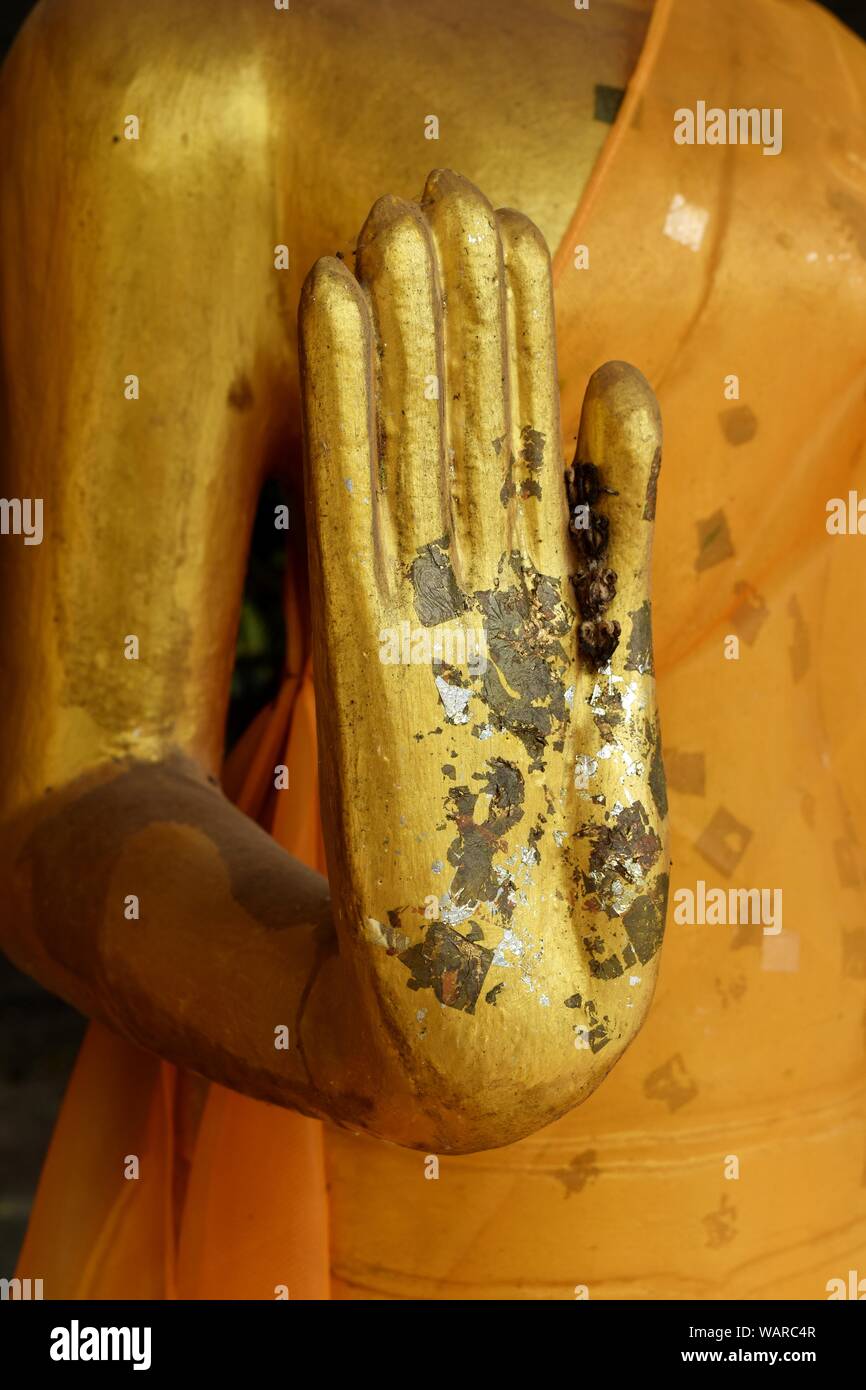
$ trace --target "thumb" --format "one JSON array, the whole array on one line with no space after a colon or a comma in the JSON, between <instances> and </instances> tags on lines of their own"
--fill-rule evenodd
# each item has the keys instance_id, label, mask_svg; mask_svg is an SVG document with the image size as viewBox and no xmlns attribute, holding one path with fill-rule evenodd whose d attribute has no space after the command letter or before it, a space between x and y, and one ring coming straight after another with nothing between
<instances>
[{"instance_id":1,"label":"thumb","mask_svg":"<svg viewBox=\"0 0 866 1390\"><path fill-rule=\"evenodd\" d=\"M581 876L584 912L595 915L595 934L586 938L592 975L614 981L632 961L647 965L661 945L668 887L666 832L667 804L653 669L650 596L651 548L661 450L661 417L652 389L639 371L623 362L608 362L591 376L584 399L575 460L566 475L574 556L573 584L580 613L579 703L584 715L577 722L586 756L577 762L587 775L575 780L579 810L576 834L585 851Z\"/></svg>"},{"instance_id":2,"label":"thumb","mask_svg":"<svg viewBox=\"0 0 866 1390\"><path fill-rule=\"evenodd\" d=\"M591 377L584 397L575 459L566 476L570 510L570 529L580 557L573 582L581 618L579 637L582 654L595 667L604 665L622 641L629 670L652 671L650 588L651 548L662 440L661 417L653 391L641 372L626 363L612 360L598 369Z\"/></svg>"}]
</instances>

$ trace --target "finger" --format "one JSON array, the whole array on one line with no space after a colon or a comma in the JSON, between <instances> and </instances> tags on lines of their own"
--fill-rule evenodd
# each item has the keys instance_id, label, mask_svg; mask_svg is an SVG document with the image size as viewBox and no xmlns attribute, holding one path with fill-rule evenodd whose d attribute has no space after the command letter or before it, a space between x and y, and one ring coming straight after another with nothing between
<instances>
[{"instance_id":1,"label":"finger","mask_svg":"<svg viewBox=\"0 0 866 1390\"><path fill-rule=\"evenodd\" d=\"M527 217L508 208L495 213L503 247L507 289L507 327L511 411L513 476L505 488L513 494L518 532L542 574L560 574L566 545L568 513L562 478L558 382L556 371L554 314L549 250L540 232Z\"/></svg>"},{"instance_id":2,"label":"finger","mask_svg":"<svg viewBox=\"0 0 866 1390\"><path fill-rule=\"evenodd\" d=\"M592 954L591 973L609 980L647 963L655 956L662 939L668 888L667 801L653 670L650 597L650 563L662 435L659 411L652 389L638 370L622 362L608 362L592 375L584 398L575 460L582 506L589 508L590 527L573 530L578 580L576 595L581 612L580 639L582 650L575 704L585 712L575 731L582 748L575 764L580 875L586 891L583 908L596 915L597 929L583 940Z\"/></svg>"},{"instance_id":3,"label":"finger","mask_svg":"<svg viewBox=\"0 0 866 1390\"><path fill-rule=\"evenodd\" d=\"M305 493L312 576L318 585L327 620L366 622L372 607L377 579L383 581L382 545L378 537L373 478L375 474L375 422L372 371L372 329L369 307L354 277L338 259L322 258L314 265L303 286L298 312L305 433Z\"/></svg>"},{"instance_id":4,"label":"finger","mask_svg":"<svg viewBox=\"0 0 866 1390\"><path fill-rule=\"evenodd\" d=\"M445 403L448 472L455 535L456 569L465 589L489 588L508 540L508 514L500 496L506 479L509 433L504 297L504 270L501 244L492 207L472 184L449 170L439 170L429 176L421 202L436 245L444 305Z\"/></svg>"},{"instance_id":5,"label":"finger","mask_svg":"<svg viewBox=\"0 0 866 1390\"><path fill-rule=\"evenodd\" d=\"M446 533L447 507L445 489L442 382L443 368L439 298L433 245L429 228L417 205L389 196L377 200L365 224L358 241L356 269L372 307L377 346L378 487L383 491L381 510L388 516L389 544L404 569L415 559L419 548Z\"/></svg>"},{"instance_id":6,"label":"finger","mask_svg":"<svg viewBox=\"0 0 866 1390\"><path fill-rule=\"evenodd\" d=\"M627 363L612 361L599 368L590 379L584 399L574 465L570 471L571 530L576 554L575 588L581 616L580 644L590 666L598 668L614 655L614 669L643 675L652 672L650 589L651 551L662 438L660 413L653 391L641 373Z\"/></svg>"}]
</instances>

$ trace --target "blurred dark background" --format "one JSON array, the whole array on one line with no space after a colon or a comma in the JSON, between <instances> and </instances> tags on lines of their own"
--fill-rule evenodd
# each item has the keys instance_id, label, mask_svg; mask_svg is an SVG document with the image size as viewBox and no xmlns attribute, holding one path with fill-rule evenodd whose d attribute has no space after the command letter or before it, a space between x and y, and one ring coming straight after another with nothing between
<instances>
[{"instance_id":1,"label":"blurred dark background","mask_svg":"<svg viewBox=\"0 0 866 1390\"><path fill-rule=\"evenodd\" d=\"M87 1023L77 1013L17 971L0 952L0 1277L11 1275L26 1226L28 1213L57 1110ZM253 716L276 693L282 672L284 632L281 596L285 558L283 534L273 529L274 504L285 500L276 481L263 490L253 536L240 628L225 742L231 746ZM0 18L0 57L4 56L35 0L6 0ZM866 0L832 0L824 5L864 39L866 35ZM291 505L291 516L302 514L296 505Z\"/></svg>"}]
</instances>

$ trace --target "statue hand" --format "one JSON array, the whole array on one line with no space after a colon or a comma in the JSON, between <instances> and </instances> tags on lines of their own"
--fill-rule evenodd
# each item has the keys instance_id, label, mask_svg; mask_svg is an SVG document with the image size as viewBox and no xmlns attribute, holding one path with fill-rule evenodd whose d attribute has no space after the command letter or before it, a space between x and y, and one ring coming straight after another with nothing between
<instances>
[{"instance_id":1,"label":"statue hand","mask_svg":"<svg viewBox=\"0 0 866 1390\"><path fill-rule=\"evenodd\" d=\"M420 206L387 196L375 204L358 239L357 280L339 260L320 259L304 284L300 315L307 457L307 494L326 844L338 930L362 1006L376 1017L454 1148L464 1127L474 1147L512 1140L572 1107L596 1086L641 1026L656 976L667 899L666 802L652 664L648 573L662 430L654 395L639 371L609 362L592 376L584 402L575 465L563 481L549 255L539 231L520 213L493 210L476 188L451 172L429 177Z\"/></svg>"}]
</instances>

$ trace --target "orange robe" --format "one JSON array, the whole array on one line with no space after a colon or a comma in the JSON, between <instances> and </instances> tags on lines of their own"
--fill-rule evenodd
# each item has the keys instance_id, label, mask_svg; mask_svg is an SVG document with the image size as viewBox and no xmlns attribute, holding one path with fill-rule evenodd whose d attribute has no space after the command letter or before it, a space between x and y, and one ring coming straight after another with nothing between
<instances>
[{"instance_id":1,"label":"orange robe","mask_svg":"<svg viewBox=\"0 0 866 1390\"><path fill-rule=\"evenodd\" d=\"M866 1269L866 1097L864 1084L866 740L866 536L828 534L826 502L866 492L866 49L821 9L773 1L660 0L626 99L554 264L565 439L574 437L587 375L610 357L635 362L659 396L667 439L658 501L654 604L657 666L672 828L672 894L697 885L782 889L783 930L669 923L656 999L643 1032L598 1091L582 1107L538 1135L502 1151L441 1160L439 1181L425 1181L423 1157L210 1087L195 1139L184 1140L183 1077L172 1067L91 1025L57 1124L18 1271L44 1280L45 1296L205 1298L358 1297L825 1298L828 1280ZM324 871L318 826L313 695L308 664L246 738L226 778L233 795L292 852ZM782 109L783 151L771 157L754 147L675 144L674 111L706 105ZM277 761L308 794L261 801ZM124 1155L141 1157L139 1181L123 1179ZM589 249L588 269L575 265L577 246Z\"/></svg>"}]
</instances>

